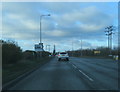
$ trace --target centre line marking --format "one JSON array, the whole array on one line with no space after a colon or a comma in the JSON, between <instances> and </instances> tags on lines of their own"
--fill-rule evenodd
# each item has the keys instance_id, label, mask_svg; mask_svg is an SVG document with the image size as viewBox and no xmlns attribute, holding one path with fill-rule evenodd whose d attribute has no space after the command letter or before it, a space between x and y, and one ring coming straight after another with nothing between
<instances>
[{"instance_id":1,"label":"centre line marking","mask_svg":"<svg viewBox=\"0 0 120 92\"><path fill-rule=\"evenodd\" d=\"M93 79L91 78L83 72L80 70L78 71L80 72L85 76L91 81L93 81Z\"/></svg>"},{"instance_id":2,"label":"centre line marking","mask_svg":"<svg viewBox=\"0 0 120 92\"><path fill-rule=\"evenodd\" d=\"M74 68L78 68L76 66L72 64Z\"/></svg>"},{"instance_id":3,"label":"centre line marking","mask_svg":"<svg viewBox=\"0 0 120 92\"><path fill-rule=\"evenodd\" d=\"M90 81L95 81L83 72L81 70L78 71L83 74L84 76L86 76ZM77 68L74 64L71 63L73 65L74 68ZM70 62L69 62L70 63Z\"/></svg>"}]
</instances>

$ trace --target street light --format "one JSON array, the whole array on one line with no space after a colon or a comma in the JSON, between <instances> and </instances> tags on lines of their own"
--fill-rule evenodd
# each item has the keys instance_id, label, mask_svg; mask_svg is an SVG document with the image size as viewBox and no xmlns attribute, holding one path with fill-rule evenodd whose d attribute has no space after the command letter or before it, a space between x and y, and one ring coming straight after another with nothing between
<instances>
[{"instance_id":1,"label":"street light","mask_svg":"<svg viewBox=\"0 0 120 92\"><path fill-rule=\"evenodd\" d=\"M46 15L41 15L40 18L40 43L39 43L41 51L40 52L40 57L42 57L43 45L42 40L41 27L41 21L43 16L50 16L50 14Z\"/></svg>"},{"instance_id":2,"label":"street light","mask_svg":"<svg viewBox=\"0 0 120 92\"><path fill-rule=\"evenodd\" d=\"M47 15L41 15L40 18L40 43L42 43L42 39L41 28L41 21L43 16L52 16L49 14Z\"/></svg>"}]
</instances>

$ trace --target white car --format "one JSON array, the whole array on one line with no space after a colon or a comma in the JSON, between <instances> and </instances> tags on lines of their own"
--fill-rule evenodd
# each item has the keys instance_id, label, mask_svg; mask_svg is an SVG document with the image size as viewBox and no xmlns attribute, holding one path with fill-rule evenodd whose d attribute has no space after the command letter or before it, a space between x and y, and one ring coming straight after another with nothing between
<instances>
[{"instance_id":1,"label":"white car","mask_svg":"<svg viewBox=\"0 0 120 92\"><path fill-rule=\"evenodd\" d=\"M63 59L69 61L69 56L67 52L60 52L58 55L58 61L62 60Z\"/></svg>"}]
</instances>

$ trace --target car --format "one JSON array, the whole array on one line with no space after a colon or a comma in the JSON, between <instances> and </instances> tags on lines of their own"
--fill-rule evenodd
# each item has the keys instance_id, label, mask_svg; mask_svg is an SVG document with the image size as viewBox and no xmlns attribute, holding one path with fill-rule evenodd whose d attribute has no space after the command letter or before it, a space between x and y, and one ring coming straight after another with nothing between
<instances>
[{"instance_id":1,"label":"car","mask_svg":"<svg viewBox=\"0 0 120 92\"><path fill-rule=\"evenodd\" d=\"M69 56L67 52L60 52L58 55L58 61L64 60L69 61Z\"/></svg>"}]
</instances>

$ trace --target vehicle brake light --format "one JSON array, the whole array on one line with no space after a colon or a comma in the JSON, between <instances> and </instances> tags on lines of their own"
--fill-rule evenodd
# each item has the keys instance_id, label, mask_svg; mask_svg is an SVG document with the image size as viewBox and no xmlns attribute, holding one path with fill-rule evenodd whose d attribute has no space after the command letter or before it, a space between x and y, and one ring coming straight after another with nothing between
<instances>
[{"instance_id":1,"label":"vehicle brake light","mask_svg":"<svg viewBox=\"0 0 120 92\"><path fill-rule=\"evenodd\" d=\"M59 54L58 56L60 56Z\"/></svg>"}]
</instances>

